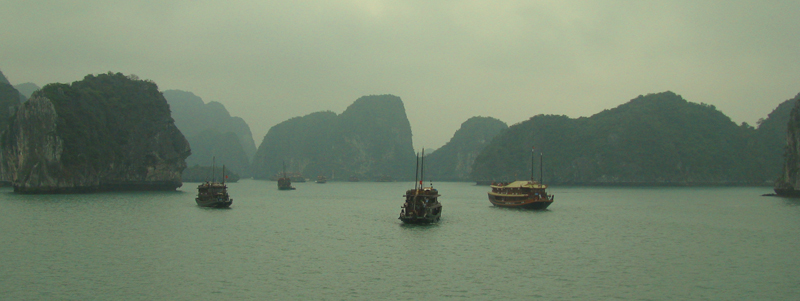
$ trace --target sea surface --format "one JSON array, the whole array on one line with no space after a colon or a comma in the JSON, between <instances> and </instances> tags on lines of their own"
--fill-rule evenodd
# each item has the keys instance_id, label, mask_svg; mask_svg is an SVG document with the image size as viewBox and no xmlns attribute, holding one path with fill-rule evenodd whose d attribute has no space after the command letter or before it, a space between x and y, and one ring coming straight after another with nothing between
<instances>
[{"instance_id":1,"label":"sea surface","mask_svg":"<svg viewBox=\"0 0 800 301\"><path fill-rule=\"evenodd\" d=\"M550 187L556 201L545 211L525 211L492 207L487 198L488 187L465 183L433 183L442 195L443 212L441 222L432 226L404 225L397 219L405 190L414 187L412 182L373 183L363 182L294 183L295 191L278 191L276 181L244 180L228 185L234 201L231 209L205 209L195 205L196 183L186 183L178 192L142 192L53 195L17 195L8 188L0 189L0 299L9 300L507 300L798 300L800 296L800 200L760 196L772 191L768 188L695 187L665 188Z\"/></svg>"}]
</instances>

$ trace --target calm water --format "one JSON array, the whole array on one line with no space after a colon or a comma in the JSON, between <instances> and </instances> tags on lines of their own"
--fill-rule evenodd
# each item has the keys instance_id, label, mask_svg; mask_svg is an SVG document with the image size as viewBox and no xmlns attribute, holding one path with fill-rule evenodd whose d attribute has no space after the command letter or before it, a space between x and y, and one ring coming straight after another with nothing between
<instances>
[{"instance_id":1,"label":"calm water","mask_svg":"<svg viewBox=\"0 0 800 301\"><path fill-rule=\"evenodd\" d=\"M8 189L0 190L0 298L11 300L95 300L286 299L309 300L442 299L645 300L796 300L800 294L800 201L759 195L771 192L769 188L588 188L552 187L556 200L549 210L540 212L520 211L492 207L485 196L488 188L464 183L437 183L444 209L441 223L429 226L403 226L397 218L403 199L400 195L414 183L295 183L297 191L278 191L275 182L248 180L228 185L235 202L231 210L198 208L194 201L196 183L187 183L180 192L126 193L104 193L84 195L15 195Z\"/></svg>"}]
</instances>

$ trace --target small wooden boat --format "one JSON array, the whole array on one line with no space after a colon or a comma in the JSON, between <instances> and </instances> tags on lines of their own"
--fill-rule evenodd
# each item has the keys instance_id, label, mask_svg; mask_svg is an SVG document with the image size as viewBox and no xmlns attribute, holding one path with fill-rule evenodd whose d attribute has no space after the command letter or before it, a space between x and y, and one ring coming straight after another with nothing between
<instances>
[{"instance_id":1,"label":"small wooden boat","mask_svg":"<svg viewBox=\"0 0 800 301\"><path fill-rule=\"evenodd\" d=\"M215 176L212 176L212 181L208 181L198 186L198 194L196 200L197 205L202 207L223 208L227 208L231 206L233 201L228 194L225 179L226 177L224 164L223 167L223 179L221 183L216 181ZM212 163L212 175L215 175L214 167L214 163Z\"/></svg>"},{"instance_id":2,"label":"small wooden boat","mask_svg":"<svg viewBox=\"0 0 800 301\"><path fill-rule=\"evenodd\" d=\"M402 207L399 219L405 223L412 224L421 224L434 223L439 221L442 213L442 205L438 201L438 197L441 196L436 189L429 187L421 187L405 191L407 192L404 196L406 200Z\"/></svg>"},{"instance_id":3,"label":"small wooden boat","mask_svg":"<svg viewBox=\"0 0 800 301\"><path fill-rule=\"evenodd\" d=\"M296 188L291 185L291 178L286 175L285 162L283 165L283 177L279 178L278 181L278 189L281 190L296 190L294 189Z\"/></svg>"},{"instance_id":4,"label":"small wooden boat","mask_svg":"<svg viewBox=\"0 0 800 301\"><path fill-rule=\"evenodd\" d=\"M206 182L198 186L198 194L196 200L197 204L202 207L223 208L227 208L231 206L233 201L229 196L227 191L227 187L224 183L214 182Z\"/></svg>"},{"instance_id":5,"label":"small wooden boat","mask_svg":"<svg viewBox=\"0 0 800 301\"><path fill-rule=\"evenodd\" d=\"M325 176L321 175L319 176L318 176L316 181L315 182L315 183L322 184L326 183L327 182L327 178Z\"/></svg>"}]
</instances>

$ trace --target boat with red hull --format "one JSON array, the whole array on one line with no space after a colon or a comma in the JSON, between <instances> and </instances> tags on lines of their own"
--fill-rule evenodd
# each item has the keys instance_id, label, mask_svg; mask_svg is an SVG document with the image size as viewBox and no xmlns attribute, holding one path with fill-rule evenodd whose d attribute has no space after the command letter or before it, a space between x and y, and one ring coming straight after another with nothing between
<instances>
[{"instance_id":1,"label":"boat with red hull","mask_svg":"<svg viewBox=\"0 0 800 301\"><path fill-rule=\"evenodd\" d=\"M520 208L536 210L543 210L553 203L554 195L548 195L546 191L547 186L534 181L517 181L509 183L492 183L491 190L488 194L489 201L495 206L513 208Z\"/></svg>"}]
</instances>

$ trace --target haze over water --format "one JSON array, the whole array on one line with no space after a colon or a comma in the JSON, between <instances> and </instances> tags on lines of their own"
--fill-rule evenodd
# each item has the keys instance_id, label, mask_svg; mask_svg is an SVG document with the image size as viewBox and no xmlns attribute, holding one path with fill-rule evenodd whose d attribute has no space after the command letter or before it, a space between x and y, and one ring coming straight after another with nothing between
<instances>
[{"instance_id":1,"label":"haze over water","mask_svg":"<svg viewBox=\"0 0 800 301\"><path fill-rule=\"evenodd\" d=\"M229 184L234 203L230 210L198 208L194 201L196 183L185 183L180 192L106 193L79 195L16 195L7 188L0 191L0 253L0 299L18 300L91 299L95 300L284 299L374 300L379 299L705 300L788 300L800 295L799 257L800 201L759 195L771 192L769 188L617 188L551 187L556 202L546 211L520 211L492 207L486 198L488 187L462 183L436 183L444 208L441 223L428 226L406 226L397 221L404 191L414 183L294 183L297 191L278 191L276 182L247 180Z\"/></svg>"}]
</instances>

